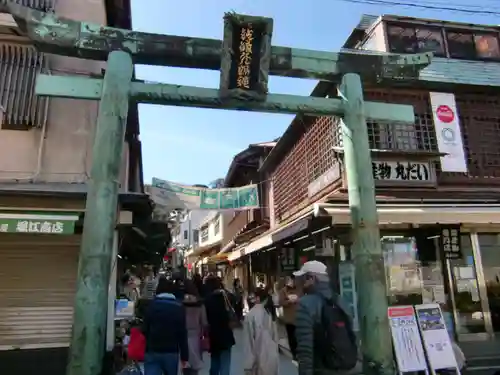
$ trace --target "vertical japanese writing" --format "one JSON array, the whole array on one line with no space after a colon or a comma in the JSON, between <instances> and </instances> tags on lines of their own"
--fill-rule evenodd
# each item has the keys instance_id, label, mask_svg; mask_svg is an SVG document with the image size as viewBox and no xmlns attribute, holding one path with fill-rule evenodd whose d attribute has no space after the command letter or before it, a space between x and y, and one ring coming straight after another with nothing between
<instances>
[{"instance_id":1,"label":"vertical japanese writing","mask_svg":"<svg viewBox=\"0 0 500 375\"><path fill-rule=\"evenodd\" d=\"M447 258L457 259L461 258L460 234L460 230L457 228L443 228L441 232L441 237L442 249Z\"/></svg>"},{"instance_id":2,"label":"vertical japanese writing","mask_svg":"<svg viewBox=\"0 0 500 375\"><path fill-rule=\"evenodd\" d=\"M237 87L241 89L250 89L250 77L251 71L252 53L254 37L253 32L252 26L250 25L241 28L240 40L239 49L239 61L237 71Z\"/></svg>"}]
</instances>

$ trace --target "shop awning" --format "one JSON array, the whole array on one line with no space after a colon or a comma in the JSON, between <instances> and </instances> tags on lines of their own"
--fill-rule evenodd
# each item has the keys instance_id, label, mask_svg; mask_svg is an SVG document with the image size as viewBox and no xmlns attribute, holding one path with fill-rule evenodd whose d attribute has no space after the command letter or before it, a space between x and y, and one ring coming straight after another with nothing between
<instances>
[{"instance_id":1,"label":"shop awning","mask_svg":"<svg viewBox=\"0 0 500 375\"><path fill-rule=\"evenodd\" d=\"M416 204L384 204L377 204L379 224L496 224L500 223L500 204L455 204L451 203L437 204L428 203ZM318 203L314 205L314 215L321 216L327 215L332 217L332 221L334 225L350 224L350 210L347 204L340 204Z\"/></svg>"},{"instance_id":2,"label":"shop awning","mask_svg":"<svg viewBox=\"0 0 500 375\"><path fill-rule=\"evenodd\" d=\"M253 253L273 244L296 234L308 228L313 213L312 209L308 209L305 214L303 214L298 218L293 221L289 222L274 230L265 233L251 242L235 250L229 254L228 259L229 261L233 261L245 255Z\"/></svg>"},{"instance_id":3,"label":"shop awning","mask_svg":"<svg viewBox=\"0 0 500 375\"><path fill-rule=\"evenodd\" d=\"M75 222L79 220L79 214L72 212L40 212L18 211L16 212L0 212L0 233L7 233L51 234L62 235L70 235L74 234Z\"/></svg>"},{"instance_id":4,"label":"shop awning","mask_svg":"<svg viewBox=\"0 0 500 375\"><path fill-rule=\"evenodd\" d=\"M215 263L219 263L223 262L228 261L228 253L218 253L208 258L208 262Z\"/></svg>"}]
</instances>

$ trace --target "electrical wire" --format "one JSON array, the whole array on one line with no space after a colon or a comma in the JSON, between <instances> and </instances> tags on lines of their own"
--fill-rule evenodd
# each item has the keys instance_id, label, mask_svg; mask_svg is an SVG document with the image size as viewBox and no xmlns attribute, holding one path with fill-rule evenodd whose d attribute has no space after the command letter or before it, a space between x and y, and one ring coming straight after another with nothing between
<instances>
[{"instance_id":1,"label":"electrical wire","mask_svg":"<svg viewBox=\"0 0 500 375\"><path fill-rule=\"evenodd\" d=\"M406 7L431 10L447 11L451 12L464 13L476 15L489 15L500 16L500 10L485 10L483 6L475 6L481 8L481 10L477 9L446 6L438 3L423 3L419 4L413 3L405 3L400 1L378 0L336 0L344 2L358 4L383 6ZM488 5L487 8L493 8Z\"/></svg>"}]
</instances>

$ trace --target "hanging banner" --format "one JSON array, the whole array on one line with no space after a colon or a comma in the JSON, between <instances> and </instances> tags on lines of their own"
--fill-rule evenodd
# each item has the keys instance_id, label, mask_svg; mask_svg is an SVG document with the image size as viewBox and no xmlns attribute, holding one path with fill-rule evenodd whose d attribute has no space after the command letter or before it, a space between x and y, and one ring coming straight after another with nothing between
<instances>
[{"instance_id":1,"label":"hanging banner","mask_svg":"<svg viewBox=\"0 0 500 375\"><path fill-rule=\"evenodd\" d=\"M434 371L442 369L450 369L458 367L452 345L439 304L424 304L415 306L417 318L421 333L424 346L430 366Z\"/></svg>"},{"instance_id":2,"label":"hanging banner","mask_svg":"<svg viewBox=\"0 0 500 375\"><path fill-rule=\"evenodd\" d=\"M414 310L412 306L396 306L388 308L388 314L393 342L399 373L426 371L427 365L419 330Z\"/></svg>"},{"instance_id":3,"label":"hanging banner","mask_svg":"<svg viewBox=\"0 0 500 375\"><path fill-rule=\"evenodd\" d=\"M163 180L154 177L149 191L150 195L152 199L156 204L173 209L200 210L198 209L215 210L223 210L227 209L234 210L247 210L259 208L258 185L254 184L236 188L211 189L185 185Z\"/></svg>"},{"instance_id":4,"label":"hanging banner","mask_svg":"<svg viewBox=\"0 0 500 375\"><path fill-rule=\"evenodd\" d=\"M467 173L467 166L460 127L459 119L454 94L434 92L430 92L430 100L433 113L433 118L435 127L436 137L439 152L448 154L441 158L441 170L444 172L456 172Z\"/></svg>"}]
</instances>

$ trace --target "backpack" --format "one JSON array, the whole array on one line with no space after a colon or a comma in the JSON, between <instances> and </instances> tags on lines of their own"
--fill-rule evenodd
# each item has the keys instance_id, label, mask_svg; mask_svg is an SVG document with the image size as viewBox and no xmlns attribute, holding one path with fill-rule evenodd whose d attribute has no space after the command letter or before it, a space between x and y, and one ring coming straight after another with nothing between
<instances>
[{"instance_id":1,"label":"backpack","mask_svg":"<svg viewBox=\"0 0 500 375\"><path fill-rule=\"evenodd\" d=\"M354 368L358 361L358 352L356 335L353 330L351 321L347 313L332 300L323 299L320 322L316 325L314 345L315 361L323 368L330 370L350 370Z\"/></svg>"}]
</instances>

